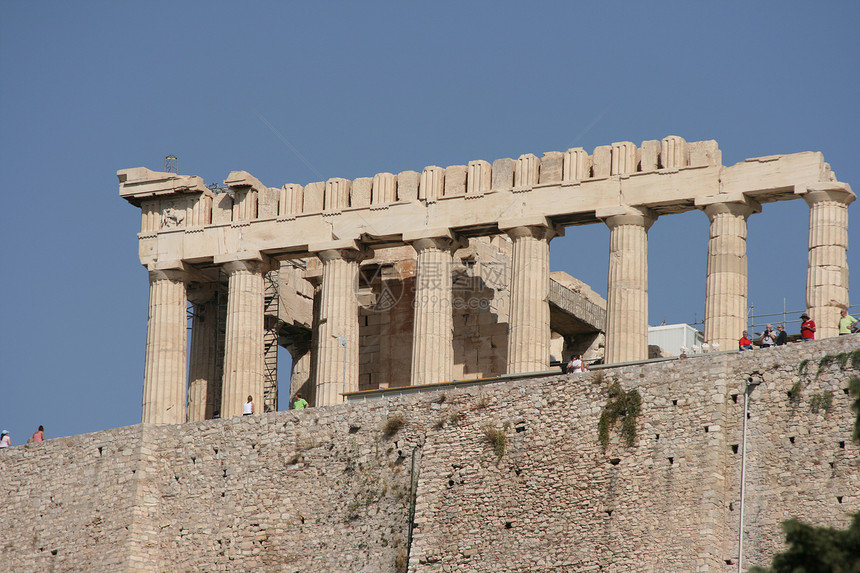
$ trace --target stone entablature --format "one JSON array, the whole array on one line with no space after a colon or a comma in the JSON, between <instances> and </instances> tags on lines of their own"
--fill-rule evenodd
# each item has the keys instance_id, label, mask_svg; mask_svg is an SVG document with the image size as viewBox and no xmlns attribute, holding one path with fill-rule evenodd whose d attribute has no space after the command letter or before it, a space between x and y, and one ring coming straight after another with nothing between
<instances>
[{"instance_id":1,"label":"stone entablature","mask_svg":"<svg viewBox=\"0 0 860 573\"><path fill-rule=\"evenodd\" d=\"M410 171L353 180L337 179L305 185L287 184L280 189L266 187L247 172L232 172L225 181L232 193L216 195L203 185L200 177L180 176L137 168L119 171L120 195L150 213L141 230L140 261L146 265L162 258L166 252L188 262L211 261L213 257L257 251L273 256L302 256L355 240L365 245L404 244L403 233L487 235L500 233L500 225L540 223L564 226L597 223L615 214L619 206L648 208L657 216L688 211L716 202L741 202L751 199L763 203L802 197L810 191L826 188L853 198L850 186L836 181L821 153L809 152L749 159L728 168L719 164L721 154L713 141L688 143L684 165L663 168L657 140L637 146L599 146L591 156L586 155L581 171L569 167L584 150L545 153L543 161L530 154L519 159L499 159L492 163L492 187L476 191L469 186L467 166L427 167L422 174ZM391 187L396 185L396 201L380 205L370 203L373 181L387 181L386 197L392 198ZM626 170L626 162L613 167L612 158L623 152L631 154L635 149L637 170ZM537 164L541 175L516 176L516 168ZM178 221L172 218L177 209L186 212ZM210 224L205 213L211 204ZM205 214L198 218L190 215L199 211Z\"/></svg>"},{"instance_id":2,"label":"stone entablature","mask_svg":"<svg viewBox=\"0 0 860 573\"><path fill-rule=\"evenodd\" d=\"M835 336L838 310L848 305L847 206L856 198L849 185L837 181L821 153L811 152L753 158L728 167L721 165L721 154L715 141L688 142L674 135L660 141L622 142L596 148L591 155L579 148L556 152L456 165L355 179L334 178L324 182L269 188L247 172L233 171L225 181L228 193L213 194L198 177L153 172L141 167L119 171L120 195L142 209L139 256L151 273L177 270L187 273L187 280L201 280L199 268L247 262L256 268L275 268L280 261L316 256L323 260L322 335L317 341L317 405L337 403L343 390L358 388L358 362L354 341L358 316L356 272L374 248L410 245L419 251L427 269L449 259L449 249L466 238L506 234L513 243L507 370L512 373L544 370L549 365L549 241L568 227L603 222L611 229L606 323L606 362L643 360L648 357L647 232L659 217L696 209L704 210L711 222L705 314L706 342L731 350L739 337L747 295L746 218L766 203L803 197L811 207L807 307L818 324L817 338ZM445 316L422 309L413 331L414 344L436 349L413 357L413 379L427 383L429 371L437 382L447 373L451 332ZM161 340L156 333L150 348L180 349L181 339ZM152 307L150 329L165 322L158 317L178 314ZM234 333L248 337L252 313L246 313ZM444 302L450 295L447 281L429 295ZM248 297L249 291L237 282L230 296ZM147 396L175 396L177 391L144 391ZM244 300L241 308L259 307L257 288L253 300ZM260 382L246 379L239 387L256 389ZM436 356L446 363L437 368ZM147 375L146 385L157 380ZM224 408L235 412L236 403ZM149 419L168 419L160 414Z\"/></svg>"}]
</instances>

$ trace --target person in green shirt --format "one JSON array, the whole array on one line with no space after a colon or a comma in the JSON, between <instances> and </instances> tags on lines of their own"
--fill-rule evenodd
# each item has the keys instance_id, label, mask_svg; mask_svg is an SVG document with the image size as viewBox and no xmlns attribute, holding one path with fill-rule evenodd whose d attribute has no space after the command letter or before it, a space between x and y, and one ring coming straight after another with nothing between
<instances>
[{"instance_id":1,"label":"person in green shirt","mask_svg":"<svg viewBox=\"0 0 860 573\"><path fill-rule=\"evenodd\" d=\"M298 410L304 409L309 406L307 401L301 397L300 393L296 393L293 402L293 409Z\"/></svg>"},{"instance_id":2,"label":"person in green shirt","mask_svg":"<svg viewBox=\"0 0 860 573\"><path fill-rule=\"evenodd\" d=\"M839 319L838 328L839 335L851 334L854 328L858 322L854 317L848 314L846 309L842 309L840 315L841 313L841 318Z\"/></svg>"}]
</instances>

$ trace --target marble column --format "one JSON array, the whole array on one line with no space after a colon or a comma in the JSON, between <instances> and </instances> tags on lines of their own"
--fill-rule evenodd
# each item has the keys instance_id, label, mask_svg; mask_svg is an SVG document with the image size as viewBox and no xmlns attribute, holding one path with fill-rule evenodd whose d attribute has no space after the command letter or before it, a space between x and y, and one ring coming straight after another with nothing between
<instances>
[{"instance_id":1,"label":"marble column","mask_svg":"<svg viewBox=\"0 0 860 573\"><path fill-rule=\"evenodd\" d=\"M169 424L184 423L186 419L186 406L187 322L186 273L178 270L151 270L149 274L150 286L142 412L142 423Z\"/></svg>"},{"instance_id":2,"label":"marble column","mask_svg":"<svg viewBox=\"0 0 860 573\"><path fill-rule=\"evenodd\" d=\"M341 394L358 390L359 327L358 322L358 296L359 263L362 253L356 249L332 249L320 251L317 255L323 263L316 359L316 407L342 403L344 399Z\"/></svg>"},{"instance_id":3,"label":"marble column","mask_svg":"<svg viewBox=\"0 0 860 573\"><path fill-rule=\"evenodd\" d=\"M450 381L453 377L452 253L458 243L449 237L441 238L422 238L411 242L417 253L417 263L416 286L414 304L414 333L412 349L411 386Z\"/></svg>"},{"instance_id":4,"label":"marble column","mask_svg":"<svg viewBox=\"0 0 860 573\"><path fill-rule=\"evenodd\" d=\"M264 288L263 275L266 270L260 261L227 261L222 268L228 275L228 295L223 382L222 386L221 417L242 416L243 405L249 395L253 397L256 413L262 413L264 401L263 391L264 371L263 359L264 309Z\"/></svg>"},{"instance_id":5,"label":"marble column","mask_svg":"<svg viewBox=\"0 0 860 573\"><path fill-rule=\"evenodd\" d=\"M748 268L746 251L747 219L751 214L761 212L759 203L747 200L734 202L713 202L702 207L710 222L706 283L706 293L704 323L704 339L709 344L718 343L721 350L737 350L737 342L747 325Z\"/></svg>"},{"instance_id":6,"label":"marble column","mask_svg":"<svg viewBox=\"0 0 860 573\"><path fill-rule=\"evenodd\" d=\"M648 305L647 232L656 217L646 208L622 207L612 210L620 213L601 217L610 229L610 242L608 271L605 361L607 364L648 359Z\"/></svg>"},{"instance_id":7,"label":"marble column","mask_svg":"<svg viewBox=\"0 0 860 573\"><path fill-rule=\"evenodd\" d=\"M807 190L803 197L810 207L806 301L809 313L816 324L815 339L838 336L838 323L841 309L849 306L849 270L847 262L848 236L848 206L856 197L850 190L838 187Z\"/></svg>"},{"instance_id":8,"label":"marble column","mask_svg":"<svg viewBox=\"0 0 860 573\"><path fill-rule=\"evenodd\" d=\"M549 292L549 241L552 235L552 228L541 225L526 225L504 229L513 242L512 249L507 374L513 374L548 370L550 357Z\"/></svg>"},{"instance_id":9,"label":"marble column","mask_svg":"<svg viewBox=\"0 0 860 573\"><path fill-rule=\"evenodd\" d=\"M188 421L198 421L212 418L214 411L216 383L217 378L216 365L217 304L214 298L194 304L190 352L188 399Z\"/></svg>"}]
</instances>

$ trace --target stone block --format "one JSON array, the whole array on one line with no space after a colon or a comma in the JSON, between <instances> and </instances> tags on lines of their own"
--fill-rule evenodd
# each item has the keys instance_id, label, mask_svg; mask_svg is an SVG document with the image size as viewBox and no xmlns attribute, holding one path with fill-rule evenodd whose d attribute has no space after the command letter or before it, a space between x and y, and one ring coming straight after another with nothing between
<instances>
[{"instance_id":1,"label":"stone block","mask_svg":"<svg viewBox=\"0 0 860 573\"><path fill-rule=\"evenodd\" d=\"M659 168L659 159L661 148L661 142L658 140L646 140L648 141L643 141L640 147L640 168L642 172L653 171Z\"/></svg>"},{"instance_id":2,"label":"stone block","mask_svg":"<svg viewBox=\"0 0 860 573\"><path fill-rule=\"evenodd\" d=\"M565 153L555 151L545 152L540 161L539 180L540 184L561 182L563 178L563 170Z\"/></svg>"},{"instance_id":3,"label":"stone block","mask_svg":"<svg viewBox=\"0 0 860 573\"><path fill-rule=\"evenodd\" d=\"M492 168L489 162L481 160L475 160L468 163L467 188L466 195L481 195L491 189L492 185Z\"/></svg>"},{"instance_id":4,"label":"stone block","mask_svg":"<svg viewBox=\"0 0 860 573\"><path fill-rule=\"evenodd\" d=\"M611 175L611 146L597 146L592 154L593 168L593 178L605 178Z\"/></svg>"},{"instance_id":5,"label":"stone block","mask_svg":"<svg viewBox=\"0 0 860 573\"><path fill-rule=\"evenodd\" d=\"M287 216L300 214L303 212L304 194L304 190L301 185L293 184L285 184L281 189L278 214L280 216Z\"/></svg>"},{"instance_id":6,"label":"stone block","mask_svg":"<svg viewBox=\"0 0 860 573\"><path fill-rule=\"evenodd\" d=\"M668 136L661 141L660 167L666 169L679 169L688 165L689 154L687 148L687 144L685 140L678 136Z\"/></svg>"},{"instance_id":7,"label":"stone block","mask_svg":"<svg viewBox=\"0 0 860 573\"><path fill-rule=\"evenodd\" d=\"M578 182L591 177L591 158L582 147L568 149L564 154L563 173L563 181L568 182Z\"/></svg>"},{"instance_id":8,"label":"stone block","mask_svg":"<svg viewBox=\"0 0 860 573\"><path fill-rule=\"evenodd\" d=\"M528 153L522 155L517 159L514 174L514 188L528 188L538 184L539 180L540 164L540 160L536 155Z\"/></svg>"},{"instance_id":9,"label":"stone block","mask_svg":"<svg viewBox=\"0 0 860 573\"><path fill-rule=\"evenodd\" d=\"M232 222L233 202L231 197L225 193L215 195L213 201L212 224L223 224Z\"/></svg>"},{"instance_id":10,"label":"stone block","mask_svg":"<svg viewBox=\"0 0 860 573\"><path fill-rule=\"evenodd\" d=\"M466 193L466 182L468 167L464 165L453 165L445 168L445 173L444 196L447 197L463 195Z\"/></svg>"},{"instance_id":11,"label":"stone block","mask_svg":"<svg viewBox=\"0 0 860 573\"><path fill-rule=\"evenodd\" d=\"M610 175L621 175L633 173L638 170L638 150L634 143L630 142L619 142L611 144L611 162Z\"/></svg>"},{"instance_id":12,"label":"stone block","mask_svg":"<svg viewBox=\"0 0 860 573\"><path fill-rule=\"evenodd\" d=\"M377 174L373 177L372 204L377 205L392 203L397 200L397 177L393 174L385 172Z\"/></svg>"},{"instance_id":13,"label":"stone block","mask_svg":"<svg viewBox=\"0 0 860 573\"><path fill-rule=\"evenodd\" d=\"M365 207L371 204L371 191L373 180L373 178L367 177L354 179L352 182L350 194L350 206L357 207Z\"/></svg>"},{"instance_id":14,"label":"stone block","mask_svg":"<svg viewBox=\"0 0 860 573\"><path fill-rule=\"evenodd\" d=\"M419 189L419 199L429 202L435 202L438 198L443 197L445 176L445 169L437 166L429 166L424 168L421 177Z\"/></svg>"},{"instance_id":15,"label":"stone block","mask_svg":"<svg viewBox=\"0 0 860 573\"><path fill-rule=\"evenodd\" d=\"M513 187L515 165L516 167L516 161L510 158L502 158L494 161L492 165L492 189L509 189Z\"/></svg>"},{"instance_id":16,"label":"stone block","mask_svg":"<svg viewBox=\"0 0 860 573\"><path fill-rule=\"evenodd\" d=\"M324 211L337 211L349 207L349 198L351 186L351 181L343 178L333 178L326 181L325 185L324 200L325 202Z\"/></svg>"},{"instance_id":17,"label":"stone block","mask_svg":"<svg viewBox=\"0 0 860 573\"><path fill-rule=\"evenodd\" d=\"M689 166L693 167L704 166L717 166L722 165L721 152L716 141L711 140L688 143L687 146L689 157Z\"/></svg>"},{"instance_id":18,"label":"stone block","mask_svg":"<svg viewBox=\"0 0 860 573\"><path fill-rule=\"evenodd\" d=\"M326 187L326 182L314 182L304 186L304 204L303 213L317 213L322 212L325 204L324 198Z\"/></svg>"},{"instance_id":19,"label":"stone block","mask_svg":"<svg viewBox=\"0 0 860 573\"><path fill-rule=\"evenodd\" d=\"M414 201L418 199L419 185L422 175L414 171L402 171L397 176L397 200L402 201Z\"/></svg>"},{"instance_id":20,"label":"stone block","mask_svg":"<svg viewBox=\"0 0 860 573\"><path fill-rule=\"evenodd\" d=\"M280 189L276 188L266 188L261 191L259 195L258 214L258 218L263 219L267 219L276 218L278 214L278 208L280 196Z\"/></svg>"}]
</instances>

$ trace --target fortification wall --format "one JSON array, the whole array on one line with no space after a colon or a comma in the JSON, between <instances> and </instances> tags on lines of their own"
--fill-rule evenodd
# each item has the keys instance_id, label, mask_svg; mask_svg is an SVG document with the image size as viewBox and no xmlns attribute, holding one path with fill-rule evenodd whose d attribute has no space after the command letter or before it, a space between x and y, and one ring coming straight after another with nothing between
<instances>
[{"instance_id":1,"label":"fortification wall","mask_svg":"<svg viewBox=\"0 0 860 573\"><path fill-rule=\"evenodd\" d=\"M860 508L859 446L851 440L853 416L845 389L851 375L860 375L860 363L831 361L818 373L820 358L858 351L860 335L774 349L719 355L435 391L340 406L169 426L142 425L16 447L0 453L0 522L7 524L0 547L0 569L18 571L397 571L406 568L412 457L416 453L417 491L409 571L632 571L736 571L743 396L748 377L763 383L751 392L747 448L745 566L764 563L783 546L779 523L790 516L841 529ZM598 439L598 421L614 380L626 390L636 388L643 399L634 446L623 445L614 430L605 453ZM506 432L505 454L499 458L485 435L487 426ZM406 423L395 433L386 436L385 426L399 414Z\"/></svg>"}]
</instances>

